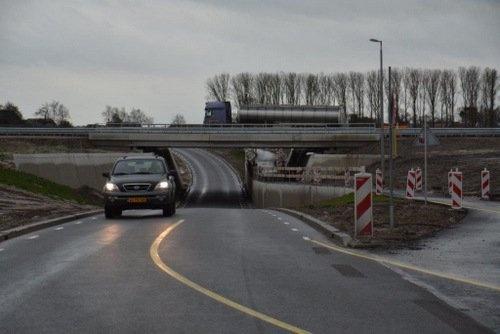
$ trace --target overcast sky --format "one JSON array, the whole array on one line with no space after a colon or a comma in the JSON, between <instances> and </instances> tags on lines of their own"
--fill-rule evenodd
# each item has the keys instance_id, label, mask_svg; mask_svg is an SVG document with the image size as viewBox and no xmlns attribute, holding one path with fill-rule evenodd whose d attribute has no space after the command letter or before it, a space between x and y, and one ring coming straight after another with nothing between
<instances>
[{"instance_id":1,"label":"overcast sky","mask_svg":"<svg viewBox=\"0 0 500 334\"><path fill-rule=\"evenodd\" d=\"M500 68L500 0L408 0L380 1L288 0L266 1L210 0L202 1L38 1L0 0L0 103L10 101L18 105L26 117L31 117L42 103L56 98L69 108L74 124L102 122L101 112L106 105L141 108L158 122L169 122L176 113L183 113L189 122L202 122L205 97L205 82L208 76L221 72L231 73L269 71L327 72L377 69L379 60L377 45L367 41L373 37L383 39L385 65L448 68L470 65Z\"/></svg>"}]
</instances>

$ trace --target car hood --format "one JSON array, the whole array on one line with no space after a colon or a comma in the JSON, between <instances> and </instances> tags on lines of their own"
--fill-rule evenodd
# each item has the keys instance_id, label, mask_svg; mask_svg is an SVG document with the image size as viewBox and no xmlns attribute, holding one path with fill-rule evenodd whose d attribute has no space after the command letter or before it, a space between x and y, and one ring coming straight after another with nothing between
<instances>
[{"instance_id":1,"label":"car hood","mask_svg":"<svg viewBox=\"0 0 500 334\"><path fill-rule=\"evenodd\" d=\"M166 174L149 174L145 175L139 174L133 174L131 175L125 175L111 176L110 182L120 185L126 183L148 183L155 184L163 180L166 180L167 178Z\"/></svg>"}]
</instances>

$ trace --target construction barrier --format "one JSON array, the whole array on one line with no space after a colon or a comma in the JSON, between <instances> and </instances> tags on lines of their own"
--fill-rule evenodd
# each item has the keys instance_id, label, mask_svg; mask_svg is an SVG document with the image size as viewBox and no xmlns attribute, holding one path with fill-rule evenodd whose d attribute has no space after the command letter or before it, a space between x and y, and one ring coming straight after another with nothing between
<instances>
[{"instance_id":1,"label":"construction barrier","mask_svg":"<svg viewBox=\"0 0 500 334\"><path fill-rule=\"evenodd\" d=\"M416 178L416 174L415 170L411 169L412 170L408 171L407 177L406 196L407 199L413 199L415 195Z\"/></svg>"},{"instance_id":2,"label":"construction barrier","mask_svg":"<svg viewBox=\"0 0 500 334\"><path fill-rule=\"evenodd\" d=\"M450 171L448 173L448 192L451 196L452 192L452 186L451 179L453 171L451 168Z\"/></svg>"},{"instance_id":3,"label":"construction barrier","mask_svg":"<svg viewBox=\"0 0 500 334\"><path fill-rule=\"evenodd\" d=\"M383 177L382 172L380 169L376 169L376 195L382 195L383 189Z\"/></svg>"},{"instance_id":4,"label":"construction barrier","mask_svg":"<svg viewBox=\"0 0 500 334\"><path fill-rule=\"evenodd\" d=\"M484 199L489 200L490 198L490 173L485 167L483 171L481 171L481 198Z\"/></svg>"},{"instance_id":5,"label":"construction barrier","mask_svg":"<svg viewBox=\"0 0 500 334\"><path fill-rule=\"evenodd\" d=\"M373 236L373 226L372 203L372 178L371 174L365 173L359 173L354 175L355 208L354 213L355 217L354 218L355 224L354 228L356 236Z\"/></svg>"},{"instance_id":6,"label":"construction barrier","mask_svg":"<svg viewBox=\"0 0 500 334\"><path fill-rule=\"evenodd\" d=\"M452 193L451 197L452 201L452 208L455 209L461 209L462 207L463 192L462 191L462 172L454 171L453 171L451 176L452 188Z\"/></svg>"},{"instance_id":7,"label":"construction barrier","mask_svg":"<svg viewBox=\"0 0 500 334\"><path fill-rule=\"evenodd\" d=\"M418 166L416 169L416 190L418 191L422 190L422 171Z\"/></svg>"}]
</instances>

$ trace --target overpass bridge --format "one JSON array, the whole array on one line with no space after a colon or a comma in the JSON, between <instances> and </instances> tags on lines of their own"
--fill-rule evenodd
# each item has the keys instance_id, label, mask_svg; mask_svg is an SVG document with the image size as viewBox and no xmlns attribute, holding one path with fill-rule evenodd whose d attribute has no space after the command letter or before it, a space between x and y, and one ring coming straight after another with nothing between
<instances>
[{"instance_id":1,"label":"overpass bridge","mask_svg":"<svg viewBox=\"0 0 500 334\"><path fill-rule=\"evenodd\" d=\"M0 128L0 138L46 138L85 139L98 146L117 147L200 147L208 148L223 147L257 148L262 147L293 147L314 148L329 147L355 147L378 141L380 136L377 130L373 125L367 124L356 126L341 126L337 124L302 124L276 125L240 124L224 125L180 125L156 124L151 126L135 127L91 127L61 128Z\"/></svg>"},{"instance_id":2,"label":"overpass bridge","mask_svg":"<svg viewBox=\"0 0 500 334\"><path fill-rule=\"evenodd\" d=\"M270 148L275 147L313 148L356 147L380 140L381 131L372 124L284 124L276 125L254 124L206 125L192 124L184 125L154 124L140 127L107 127L101 126L93 127L57 128L24 128L0 127L0 138L50 138L85 139L98 146L115 147L231 147L255 148L264 147ZM438 137L500 137L500 128L431 128L430 131ZM417 137L421 132L420 128L398 129L398 135L402 137ZM384 136L388 134L385 128Z\"/></svg>"}]
</instances>

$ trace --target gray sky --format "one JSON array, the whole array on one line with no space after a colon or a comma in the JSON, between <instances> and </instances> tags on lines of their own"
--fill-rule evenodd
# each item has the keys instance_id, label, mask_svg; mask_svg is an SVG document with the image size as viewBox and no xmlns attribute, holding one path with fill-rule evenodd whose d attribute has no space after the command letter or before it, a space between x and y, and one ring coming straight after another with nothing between
<instances>
[{"instance_id":1,"label":"gray sky","mask_svg":"<svg viewBox=\"0 0 500 334\"><path fill-rule=\"evenodd\" d=\"M500 68L500 0L407 0L381 1L287 0L265 1L210 0L204 1L38 1L0 0L0 104L9 101L19 105L25 117L31 117L42 103L56 98L69 107L74 124L83 124L102 121L100 114L106 105L140 108L154 117L156 122L169 122L175 113L184 113L188 122L201 122L205 98L205 79L218 72L269 71L326 72L376 69L378 65L378 46L367 41L372 37L384 39L384 64L395 66L451 68L470 65Z\"/></svg>"}]
</instances>

